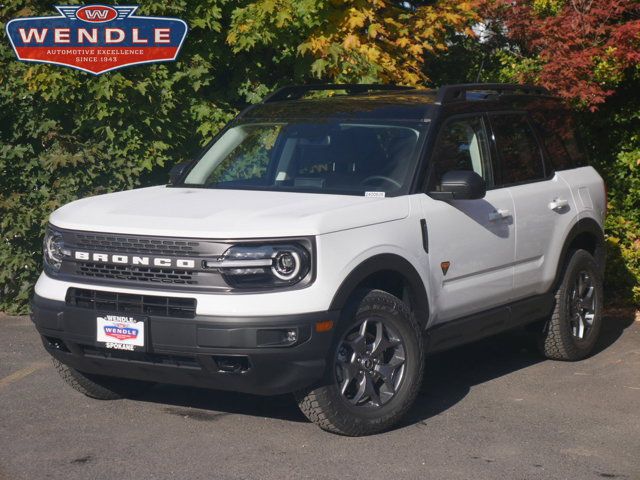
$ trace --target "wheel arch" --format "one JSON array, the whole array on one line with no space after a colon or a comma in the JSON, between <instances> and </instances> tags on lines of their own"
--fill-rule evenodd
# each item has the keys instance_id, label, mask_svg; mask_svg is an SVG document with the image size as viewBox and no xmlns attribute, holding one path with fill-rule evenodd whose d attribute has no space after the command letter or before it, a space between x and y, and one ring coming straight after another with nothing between
<instances>
[{"instance_id":1,"label":"wheel arch","mask_svg":"<svg viewBox=\"0 0 640 480\"><path fill-rule=\"evenodd\" d=\"M396 254L377 254L365 260L352 270L342 282L333 297L330 308L332 310L342 310L359 290L363 288L373 288L383 290L396 296L408 304L422 328L426 327L429 314L429 307L426 289L421 277L413 265L405 258Z\"/></svg>"},{"instance_id":2,"label":"wheel arch","mask_svg":"<svg viewBox=\"0 0 640 480\"><path fill-rule=\"evenodd\" d=\"M592 218L583 218L578 221L570 230L565 239L561 252L556 272L554 285L557 285L560 280L563 272L563 268L571 251L579 249L583 249L589 252L594 258L599 268L601 273L604 273L605 263L605 246L604 233L602 227Z\"/></svg>"}]
</instances>

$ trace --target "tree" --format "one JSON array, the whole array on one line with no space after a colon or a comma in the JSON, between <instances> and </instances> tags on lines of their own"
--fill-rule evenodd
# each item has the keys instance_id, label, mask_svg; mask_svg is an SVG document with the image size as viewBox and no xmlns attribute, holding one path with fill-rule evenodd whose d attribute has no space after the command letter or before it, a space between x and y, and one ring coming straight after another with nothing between
<instances>
[{"instance_id":1,"label":"tree","mask_svg":"<svg viewBox=\"0 0 640 480\"><path fill-rule=\"evenodd\" d=\"M526 1L478 0L478 9L486 25L494 30L494 34L503 34L509 39L510 50L504 53L504 64L513 68L512 77L523 82L533 82L548 87L563 98L578 101L581 105L593 110L615 92L615 88L625 80L625 72L640 63L640 3L635 0L530 0Z\"/></svg>"},{"instance_id":2,"label":"tree","mask_svg":"<svg viewBox=\"0 0 640 480\"><path fill-rule=\"evenodd\" d=\"M291 55L312 60L309 71L317 78L326 78L335 81L379 81L421 86L427 79L422 66L425 52L438 53L447 50L446 40L452 31L470 33L471 22L476 19L471 3L448 0L425 4L379 0L339 1L305 0L294 2L287 0L258 0L234 11L228 40L235 52L250 51L262 52L264 48L297 45Z\"/></svg>"},{"instance_id":3,"label":"tree","mask_svg":"<svg viewBox=\"0 0 640 480\"><path fill-rule=\"evenodd\" d=\"M193 157L237 111L283 84L325 81L350 82L394 81L407 84L419 84L426 78L420 67L424 52L443 52L449 31L465 31L475 17L469 3L446 0L428 3L395 2L379 0L274 0L240 1L222 0L140 1L139 15L175 16L186 20L190 30L177 62L129 68L97 76L55 66L18 63L6 37L4 26L12 17L56 15L48 1L16 0L0 5L0 177L0 310L24 312L41 266L41 241L50 211L79 197L164 182L169 165Z\"/></svg>"}]
</instances>

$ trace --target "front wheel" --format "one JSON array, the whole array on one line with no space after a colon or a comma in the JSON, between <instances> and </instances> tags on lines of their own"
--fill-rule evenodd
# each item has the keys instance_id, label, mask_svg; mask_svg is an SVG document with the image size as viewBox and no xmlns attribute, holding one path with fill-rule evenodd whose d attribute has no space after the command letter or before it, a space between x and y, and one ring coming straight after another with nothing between
<instances>
[{"instance_id":1,"label":"front wheel","mask_svg":"<svg viewBox=\"0 0 640 480\"><path fill-rule=\"evenodd\" d=\"M343 435L354 436L368 435L385 430L397 423L414 402L422 380L424 365L424 349L422 335L418 323L405 304L395 296L379 290L370 290L360 300L354 317L343 321L337 333L337 339L332 350L328 370L322 385L297 394L299 407L307 418L325 430Z\"/></svg>"},{"instance_id":2,"label":"front wheel","mask_svg":"<svg viewBox=\"0 0 640 480\"><path fill-rule=\"evenodd\" d=\"M600 270L592 256L586 250L575 250L569 258L565 266L563 276L555 294L555 305L554 310L541 335L540 342L540 349L547 358L559 360L579 360L590 354L595 346L601 328L602 320L603 286Z\"/></svg>"}]
</instances>

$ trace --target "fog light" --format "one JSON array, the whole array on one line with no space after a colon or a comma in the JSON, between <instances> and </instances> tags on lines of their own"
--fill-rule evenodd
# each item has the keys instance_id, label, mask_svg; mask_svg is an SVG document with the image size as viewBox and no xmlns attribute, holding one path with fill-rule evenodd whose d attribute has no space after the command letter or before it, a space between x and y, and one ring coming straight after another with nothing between
<instances>
[{"instance_id":1,"label":"fog light","mask_svg":"<svg viewBox=\"0 0 640 480\"><path fill-rule=\"evenodd\" d=\"M273 347L290 346L296 344L298 341L299 337L297 328L285 328L281 329L259 329L257 332L257 347Z\"/></svg>"},{"instance_id":2,"label":"fog light","mask_svg":"<svg viewBox=\"0 0 640 480\"><path fill-rule=\"evenodd\" d=\"M294 330L288 330L286 333L286 340L290 343L295 343L297 340L297 332Z\"/></svg>"}]
</instances>

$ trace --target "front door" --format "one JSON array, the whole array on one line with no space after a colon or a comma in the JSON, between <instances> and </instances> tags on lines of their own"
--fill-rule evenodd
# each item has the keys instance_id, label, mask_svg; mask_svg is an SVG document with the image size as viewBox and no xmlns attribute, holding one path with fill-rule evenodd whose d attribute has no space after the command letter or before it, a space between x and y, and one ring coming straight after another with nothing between
<instances>
[{"instance_id":1,"label":"front door","mask_svg":"<svg viewBox=\"0 0 640 480\"><path fill-rule=\"evenodd\" d=\"M429 272L433 286L431 302L436 323L464 316L508 303L512 295L515 256L514 205L510 192L505 188L494 188L494 163L491 157L485 121L482 115L452 116L444 123L439 132L431 161L433 171L428 189L436 188L442 174L452 170L472 170L481 175L487 183L487 193L484 199L442 201L423 196L424 215L427 225L431 271Z\"/></svg>"}]
</instances>

